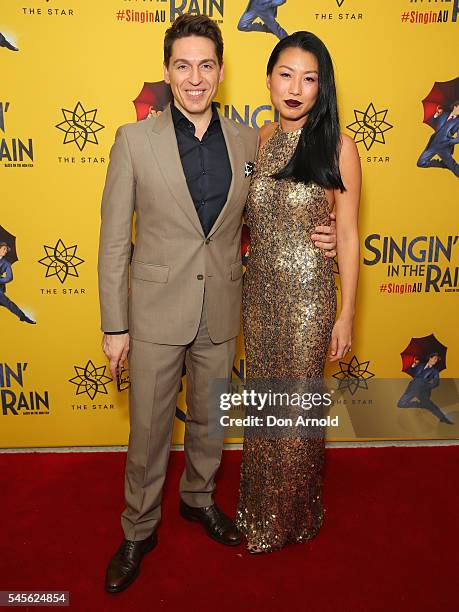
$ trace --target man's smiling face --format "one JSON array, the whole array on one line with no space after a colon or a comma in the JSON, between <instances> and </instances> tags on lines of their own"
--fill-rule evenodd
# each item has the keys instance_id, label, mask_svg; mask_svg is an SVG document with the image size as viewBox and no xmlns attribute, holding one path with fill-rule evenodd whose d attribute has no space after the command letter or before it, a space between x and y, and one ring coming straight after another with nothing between
<instances>
[{"instance_id":1,"label":"man's smiling face","mask_svg":"<svg viewBox=\"0 0 459 612\"><path fill-rule=\"evenodd\" d=\"M223 67L219 64L214 43L210 38L199 36L189 36L176 40L173 44L171 57L168 65L164 67L164 76L166 83L170 83L176 106L191 119L193 115L202 115L209 109L218 89L218 85L223 81Z\"/></svg>"}]
</instances>

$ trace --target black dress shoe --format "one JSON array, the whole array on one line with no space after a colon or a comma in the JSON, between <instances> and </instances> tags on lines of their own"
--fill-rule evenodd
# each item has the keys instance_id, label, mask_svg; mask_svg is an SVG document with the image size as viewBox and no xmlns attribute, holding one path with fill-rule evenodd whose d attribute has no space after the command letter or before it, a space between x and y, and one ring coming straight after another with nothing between
<instances>
[{"instance_id":1,"label":"black dress shoe","mask_svg":"<svg viewBox=\"0 0 459 612\"><path fill-rule=\"evenodd\" d=\"M153 550L157 543L156 531L150 536L144 540L138 541L124 540L120 547L110 561L106 571L105 584L105 590L109 593L116 593L120 592L129 586L139 574L141 562L143 555Z\"/></svg>"},{"instance_id":2,"label":"black dress shoe","mask_svg":"<svg viewBox=\"0 0 459 612\"><path fill-rule=\"evenodd\" d=\"M179 510L181 516L189 521L196 521L201 523L209 536L218 542L230 546L235 546L240 544L242 540L241 534L235 526L233 521L222 512L215 504L207 507L197 508L189 506L181 499Z\"/></svg>"}]
</instances>

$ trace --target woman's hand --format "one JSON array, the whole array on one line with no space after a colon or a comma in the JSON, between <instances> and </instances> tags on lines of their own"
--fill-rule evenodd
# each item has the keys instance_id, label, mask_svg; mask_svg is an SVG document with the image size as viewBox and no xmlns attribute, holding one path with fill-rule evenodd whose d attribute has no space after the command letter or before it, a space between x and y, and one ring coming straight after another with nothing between
<instances>
[{"instance_id":1,"label":"woman's hand","mask_svg":"<svg viewBox=\"0 0 459 612\"><path fill-rule=\"evenodd\" d=\"M151 116L155 117L159 117L162 113L163 112L159 110L155 110L153 106L150 106L148 114L148 117L152 117Z\"/></svg>"},{"instance_id":2,"label":"woman's hand","mask_svg":"<svg viewBox=\"0 0 459 612\"><path fill-rule=\"evenodd\" d=\"M331 221L329 226L315 226L315 233L311 235L311 239L313 240L315 245L321 249L326 257L332 258L336 256L337 253L336 248L337 244L336 225L336 214L332 211L329 216Z\"/></svg>"},{"instance_id":3,"label":"woman's hand","mask_svg":"<svg viewBox=\"0 0 459 612\"><path fill-rule=\"evenodd\" d=\"M352 324L353 322L351 317L340 316L336 321L332 331L330 346L330 355L329 360L333 362L343 358L351 349L352 339Z\"/></svg>"}]
</instances>

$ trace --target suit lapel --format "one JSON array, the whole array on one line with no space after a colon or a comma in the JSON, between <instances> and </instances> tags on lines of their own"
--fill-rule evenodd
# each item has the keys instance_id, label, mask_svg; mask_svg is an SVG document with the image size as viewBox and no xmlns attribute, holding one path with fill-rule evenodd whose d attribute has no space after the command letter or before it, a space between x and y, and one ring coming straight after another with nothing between
<instances>
[{"instance_id":1,"label":"suit lapel","mask_svg":"<svg viewBox=\"0 0 459 612\"><path fill-rule=\"evenodd\" d=\"M209 233L210 237L220 227L233 201L237 201L245 177L244 172L244 166L245 160L243 143L237 125L233 122L220 115L222 129L226 144L232 172L232 179L226 202Z\"/></svg>"},{"instance_id":2,"label":"suit lapel","mask_svg":"<svg viewBox=\"0 0 459 612\"><path fill-rule=\"evenodd\" d=\"M198 215L188 188L178 148L170 106L167 106L163 113L154 121L152 127L148 129L148 135L154 156L162 174L174 198L179 206L200 234L204 235Z\"/></svg>"},{"instance_id":3,"label":"suit lapel","mask_svg":"<svg viewBox=\"0 0 459 612\"><path fill-rule=\"evenodd\" d=\"M177 203L200 234L204 235L200 221L186 181L176 139L170 106L168 106L147 131L154 157L167 184ZM244 146L237 125L224 117L220 116L222 129L226 144L232 172L232 179L227 199L209 234L210 237L222 223L233 201L237 200L245 178L244 171Z\"/></svg>"}]
</instances>

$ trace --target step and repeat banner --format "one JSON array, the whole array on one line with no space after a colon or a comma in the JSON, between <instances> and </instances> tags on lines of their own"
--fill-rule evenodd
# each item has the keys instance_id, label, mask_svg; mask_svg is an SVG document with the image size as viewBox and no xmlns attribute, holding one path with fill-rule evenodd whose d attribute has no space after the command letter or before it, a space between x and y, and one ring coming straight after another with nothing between
<instances>
[{"instance_id":1,"label":"step and repeat banner","mask_svg":"<svg viewBox=\"0 0 459 612\"><path fill-rule=\"evenodd\" d=\"M170 96L162 80L162 39L172 19L185 12L207 14L219 23L224 34L226 76L217 97L221 114L256 128L276 118L265 86L265 65L277 39L297 30L311 30L324 40L334 58L342 130L356 141L364 170L360 220L361 270L353 351L339 363L327 365L327 380L335 395L328 432L329 440L459 438L458 374L459 207L459 0L250 0L2 0L0 10L0 447L37 447L79 445L115 445L127 443L129 422L128 405L129 372L127 367L118 383L111 379L101 346L96 271L101 195L114 134L119 125L144 119L153 108L163 108ZM185 372L177 406L173 443L183 442ZM234 372L234 380L243 380L246 371L241 337ZM244 231L242 253L247 258L248 234ZM335 264L337 291L339 295L339 270ZM426 378L426 363L435 375Z\"/></svg>"}]
</instances>

